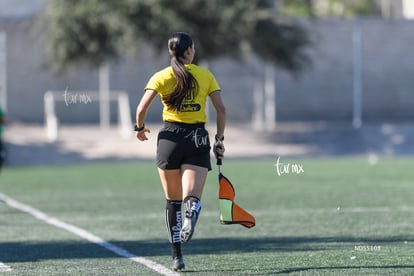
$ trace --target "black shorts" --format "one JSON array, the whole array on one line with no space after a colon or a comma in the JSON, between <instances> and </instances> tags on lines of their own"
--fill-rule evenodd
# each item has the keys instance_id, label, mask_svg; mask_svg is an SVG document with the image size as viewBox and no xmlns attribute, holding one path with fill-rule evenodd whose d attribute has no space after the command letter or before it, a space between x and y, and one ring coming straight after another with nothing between
<instances>
[{"instance_id":1,"label":"black shorts","mask_svg":"<svg viewBox=\"0 0 414 276\"><path fill-rule=\"evenodd\" d=\"M180 169L182 164L188 164L208 168L206 169L211 170L210 151L211 147L210 144L208 131L205 128L205 124L190 124L165 122L164 127L159 132L157 142L157 166L161 169Z\"/></svg>"}]
</instances>

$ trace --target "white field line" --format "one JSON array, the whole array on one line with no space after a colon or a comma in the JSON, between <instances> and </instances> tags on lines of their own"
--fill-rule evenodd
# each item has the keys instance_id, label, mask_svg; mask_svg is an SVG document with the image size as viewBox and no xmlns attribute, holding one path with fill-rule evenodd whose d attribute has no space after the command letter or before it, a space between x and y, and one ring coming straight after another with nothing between
<instances>
[{"instance_id":1,"label":"white field line","mask_svg":"<svg viewBox=\"0 0 414 276\"><path fill-rule=\"evenodd\" d=\"M82 238L98 245L114 253L119 256L127 258L133 261L146 266L151 269L163 275L179 275L179 274L155 262L145 258L137 256L133 254L122 248L110 243L95 235L83 229L73 225L64 222L56 218L51 217L44 213L28 205L19 202L1 193L0 194L0 200L4 202L9 206L29 214L38 219L49 224L65 230L78 236Z\"/></svg>"},{"instance_id":2,"label":"white field line","mask_svg":"<svg viewBox=\"0 0 414 276\"><path fill-rule=\"evenodd\" d=\"M12 271L11 267L4 264L5 263L0 262L0 272L7 272Z\"/></svg>"}]
</instances>

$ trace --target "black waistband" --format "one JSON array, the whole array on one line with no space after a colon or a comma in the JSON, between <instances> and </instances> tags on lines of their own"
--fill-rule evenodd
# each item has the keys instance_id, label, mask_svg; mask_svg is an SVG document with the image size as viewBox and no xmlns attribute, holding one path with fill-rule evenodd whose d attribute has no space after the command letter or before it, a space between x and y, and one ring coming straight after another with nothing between
<instances>
[{"instance_id":1,"label":"black waistband","mask_svg":"<svg viewBox=\"0 0 414 276\"><path fill-rule=\"evenodd\" d=\"M167 127L178 127L190 129L201 128L205 128L205 123L198 123L192 124L177 122L172 122L164 121L164 126Z\"/></svg>"}]
</instances>

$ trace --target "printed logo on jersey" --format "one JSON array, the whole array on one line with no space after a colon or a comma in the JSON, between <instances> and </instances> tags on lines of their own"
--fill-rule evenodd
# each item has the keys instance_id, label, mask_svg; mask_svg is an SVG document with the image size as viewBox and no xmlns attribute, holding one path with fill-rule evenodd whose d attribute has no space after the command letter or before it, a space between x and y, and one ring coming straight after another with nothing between
<instances>
[{"instance_id":1,"label":"printed logo on jersey","mask_svg":"<svg viewBox=\"0 0 414 276\"><path fill-rule=\"evenodd\" d=\"M194 103L195 95L196 91L193 88L190 92L189 90L184 100L184 102L181 106L181 112L197 112L201 110L201 105L197 103Z\"/></svg>"},{"instance_id":2,"label":"printed logo on jersey","mask_svg":"<svg viewBox=\"0 0 414 276\"><path fill-rule=\"evenodd\" d=\"M196 112L201 110L201 105L199 104L182 104L181 108L181 112Z\"/></svg>"}]
</instances>

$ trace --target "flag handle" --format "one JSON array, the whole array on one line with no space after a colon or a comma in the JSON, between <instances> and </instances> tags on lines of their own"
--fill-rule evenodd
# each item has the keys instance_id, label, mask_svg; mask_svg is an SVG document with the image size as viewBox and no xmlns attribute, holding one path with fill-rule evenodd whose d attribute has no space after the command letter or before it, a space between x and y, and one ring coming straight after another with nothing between
<instances>
[{"instance_id":1,"label":"flag handle","mask_svg":"<svg viewBox=\"0 0 414 276\"><path fill-rule=\"evenodd\" d=\"M217 159L216 165L218 166L219 173L221 173L222 159Z\"/></svg>"}]
</instances>

